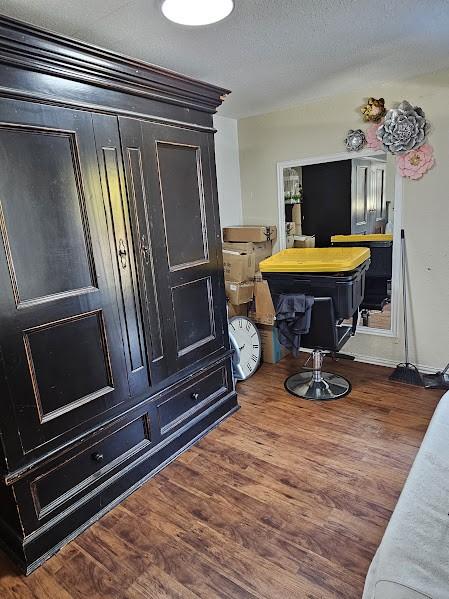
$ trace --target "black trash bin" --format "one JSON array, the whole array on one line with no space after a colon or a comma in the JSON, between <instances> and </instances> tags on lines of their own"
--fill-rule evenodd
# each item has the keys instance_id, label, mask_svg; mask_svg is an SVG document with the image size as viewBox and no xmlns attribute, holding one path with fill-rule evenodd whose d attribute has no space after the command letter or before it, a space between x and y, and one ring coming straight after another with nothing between
<instances>
[{"instance_id":1,"label":"black trash bin","mask_svg":"<svg viewBox=\"0 0 449 599\"><path fill-rule=\"evenodd\" d=\"M371 263L366 275L366 281L364 297L360 307L366 310L377 310L382 311L386 303L390 302L388 284L392 276L392 260L393 238L392 234L372 234L368 235L336 235L331 238L332 247L366 247L370 249L371 253Z\"/></svg>"},{"instance_id":2,"label":"black trash bin","mask_svg":"<svg viewBox=\"0 0 449 599\"><path fill-rule=\"evenodd\" d=\"M360 306L365 294L365 278L370 262L370 250L363 247L358 248L346 247L339 252L336 248L293 248L282 251L261 262L260 267L263 278L267 280L274 302L278 294L285 293L302 293L316 297L332 297L336 318L341 319L351 318Z\"/></svg>"}]
</instances>

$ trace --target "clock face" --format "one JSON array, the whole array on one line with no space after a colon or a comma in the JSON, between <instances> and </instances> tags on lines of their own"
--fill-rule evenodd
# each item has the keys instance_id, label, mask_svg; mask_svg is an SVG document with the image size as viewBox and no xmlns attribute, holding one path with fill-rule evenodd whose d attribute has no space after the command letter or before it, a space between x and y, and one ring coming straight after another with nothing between
<instances>
[{"instance_id":1,"label":"clock face","mask_svg":"<svg viewBox=\"0 0 449 599\"><path fill-rule=\"evenodd\" d=\"M239 349L240 355L239 369L242 373L242 378L246 379L254 373L259 365L261 356L261 345L259 333L253 322L244 316L235 316L229 322L229 329L231 334L236 342Z\"/></svg>"}]
</instances>

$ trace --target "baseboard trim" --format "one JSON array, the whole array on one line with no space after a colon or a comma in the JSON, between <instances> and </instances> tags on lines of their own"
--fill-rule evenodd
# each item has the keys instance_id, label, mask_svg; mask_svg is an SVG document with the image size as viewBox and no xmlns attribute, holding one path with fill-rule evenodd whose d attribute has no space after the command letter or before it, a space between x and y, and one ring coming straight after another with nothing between
<instances>
[{"instance_id":1,"label":"baseboard trim","mask_svg":"<svg viewBox=\"0 0 449 599\"><path fill-rule=\"evenodd\" d=\"M392 360L375 356L370 356L362 354L358 354L351 352L347 352L349 356L353 356L355 361L370 364L382 366L390 368L395 368L399 362ZM440 367L421 364L415 364L415 365L421 373L430 374L438 372L443 369ZM312 349L301 348L301 352L308 353L312 353Z\"/></svg>"},{"instance_id":2,"label":"baseboard trim","mask_svg":"<svg viewBox=\"0 0 449 599\"><path fill-rule=\"evenodd\" d=\"M377 365L391 368L395 368L397 366L398 362L388 359L375 356L368 356L360 354L349 354L354 356L354 361ZM415 364L418 369L421 373L429 374L437 372L442 369L437 367L420 364Z\"/></svg>"}]
</instances>

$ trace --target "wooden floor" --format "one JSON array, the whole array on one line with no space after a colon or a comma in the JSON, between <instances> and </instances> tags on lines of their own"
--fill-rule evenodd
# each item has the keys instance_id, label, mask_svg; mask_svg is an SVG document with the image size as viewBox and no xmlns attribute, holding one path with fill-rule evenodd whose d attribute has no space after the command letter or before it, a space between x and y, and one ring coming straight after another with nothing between
<instances>
[{"instance_id":1,"label":"wooden floor","mask_svg":"<svg viewBox=\"0 0 449 599\"><path fill-rule=\"evenodd\" d=\"M320 599L335 598L360 599L365 573L387 523L441 392L433 392L388 382L389 369L344 361L327 365L328 369L348 375L354 388L346 399L322 404L298 400L283 390L283 378L298 369L298 361L288 358L276 366L264 365L248 383L238 385L242 409L68 546L28 578L20 576L6 558L0 558L0 598L87 599L233 598Z\"/></svg>"}]
</instances>

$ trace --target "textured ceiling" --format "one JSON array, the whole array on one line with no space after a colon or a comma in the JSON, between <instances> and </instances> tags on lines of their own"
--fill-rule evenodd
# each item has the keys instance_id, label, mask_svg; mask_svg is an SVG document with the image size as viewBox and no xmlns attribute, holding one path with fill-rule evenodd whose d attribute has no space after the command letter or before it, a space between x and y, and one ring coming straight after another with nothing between
<instances>
[{"instance_id":1,"label":"textured ceiling","mask_svg":"<svg viewBox=\"0 0 449 599\"><path fill-rule=\"evenodd\" d=\"M239 117L262 113L341 92L345 89L367 87L367 93L376 93L375 84L399 78L404 79L422 73L449 67L449 0L235 0L235 9L228 19L220 23L198 28L183 27L166 21L160 11L160 0L0 0L0 12L47 28L223 86L234 91L220 111L223 115Z\"/></svg>"}]
</instances>

